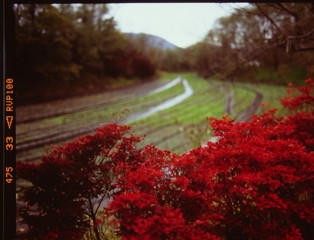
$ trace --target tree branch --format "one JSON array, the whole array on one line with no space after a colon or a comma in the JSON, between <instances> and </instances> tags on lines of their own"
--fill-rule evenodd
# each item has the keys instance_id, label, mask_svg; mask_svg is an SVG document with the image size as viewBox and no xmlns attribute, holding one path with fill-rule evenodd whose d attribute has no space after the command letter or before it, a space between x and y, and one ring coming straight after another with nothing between
<instances>
[{"instance_id":1,"label":"tree branch","mask_svg":"<svg viewBox=\"0 0 314 240\"><path fill-rule=\"evenodd\" d=\"M304 39L308 37L312 34L314 33L314 28L312 29L308 32L302 35L291 36L287 37L290 39L297 40Z\"/></svg>"},{"instance_id":2,"label":"tree branch","mask_svg":"<svg viewBox=\"0 0 314 240\"><path fill-rule=\"evenodd\" d=\"M272 25L274 25L277 30L282 34L283 33L282 31L274 21L262 8L259 3L255 3L255 4L261 13L270 21Z\"/></svg>"},{"instance_id":3,"label":"tree branch","mask_svg":"<svg viewBox=\"0 0 314 240\"><path fill-rule=\"evenodd\" d=\"M311 5L310 6L306 4L305 5L305 6L311 15L314 16L314 3L310 3Z\"/></svg>"},{"instance_id":4,"label":"tree branch","mask_svg":"<svg viewBox=\"0 0 314 240\"><path fill-rule=\"evenodd\" d=\"M99 201L95 211L95 213L96 215L101 205L107 194L103 194L105 195L102 195L101 199Z\"/></svg>"},{"instance_id":5,"label":"tree branch","mask_svg":"<svg viewBox=\"0 0 314 240\"><path fill-rule=\"evenodd\" d=\"M93 224L96 224L96 213L94 211L92 202L90 197L86 198L88 199L88 202L91 213L91 217L93 221ZM93 230L95 234L97 240L101 240L99 232L97 227L93 228Z\"/></svg>"},{"instance_id":6,"label":"tree branch","mask_svg":"<svg viewBox=\"0 0 314 240\"><path fill-rule=\"evenodd\" d=\"M287 8L283 5L283 3L278 2L276 3L280 8L280 9L284 10L286 12L290 15L294 17L295 21L298 21L298 15Z\"/></svg>"}]
</instances>

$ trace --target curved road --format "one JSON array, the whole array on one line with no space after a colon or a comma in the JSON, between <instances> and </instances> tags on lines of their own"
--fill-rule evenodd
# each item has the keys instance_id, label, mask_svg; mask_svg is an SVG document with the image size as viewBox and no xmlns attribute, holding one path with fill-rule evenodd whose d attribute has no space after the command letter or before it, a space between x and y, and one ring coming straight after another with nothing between
<instances>
[{"instance_id":1,"label":"curved road","mask_svg":"<svg viewBox=\"0 0 314 240\"><path fill-rule=\"evenodd\" d=\"M147 117L159 111L161 111L176 105L180 103L193 94L194 92L187 80L186 80L179 77L163 86L159 87L152 91L142 94L146 95L155 93L166 90L178 84L182 81L185 89L183 93L173 98L169 99L162 103L152 108L139 113L135 113L129 116L119 123L125 123L137 120L142 118ZM89 133L93 130L99 127L99 124L86 128L78 128L77 130L73 131L58 132L36 139L34 139L17 144L16 149L17 152L21 152L32 149L59 142ZM59 112L55 113L51 113L52 116L58 115L61 113ZM38 118L46 118L43 116L38 116ZM35 159L28 159L29 162ZM69 111L74 111L73 107ZM95 104L99 106L99 103ZM85 108L87 106L82 106ZM77 111L77 107L75 110ZM34 119L31 120L34 121Z\"/></svg>"},{"instance_id":2,"label":"curved road","mask_svg":"<svg viewBox=\"0 0 314 240\"><path fill-rule=\"evenodd\" d=\"M157 112L162 111L169 108L174 106L180 103L189 97L193 95L194 91L193 90L186 79L182 79L185 91L181 94L158 105L142 112L138 113L136 113L126 118L127 119L123 122L126 123L131 122L143 118L147 117ZM178 80L176 84L182 81L181 80L181 79ZM154 93L157 91L153 91ZM177 80L176 78L175 81Z\"/></svg>"},{"instance_id":3,"label":"curved road","mask_svg":"<svg viewBox=\"0 0 314 240\"><path fill-rule=\"evenodd\" d=\"M251 115L255 114L257 111L262 102L264 97L263 94L253 89L246 87L241 87L247 90L255 93L255 97L251 104L250 104L248 108L239 114L238 115L235 121L238 122L250 121L251 119Z\"/></svg>"},{"instance_id":4,"label":"curved road","mask_svg":"<svg viewBox=\"0 0 314 240\"><path fill-rule=\"evenodd\" d=\"M167 100L160 104L144 111L132 114L132 115L127 117L119 123L125 123L137 120L151 115L155 113L166 109L174 106L180 103L189 97L193 95L194 92L187 80L177 77L177 78L166 84L162 86L155 85L155 89L150 91L143 92L142 90L141 95L146 95L163 91L172 87L182 82L184 86L184 93ZM50 144L56 143L82 135L89 133L94 129L98 128L99 124L86 128L79 128L75 130L70 130L66 131L58 132L34 139L29 140L19 143L16 148L17 152L23 152L29 150L38 148ZM240 113L235 113L234 109L234 95L232 89L225 85L218 85L217 83L217 87L222 87L226 95L225 108L228 114L233 114L237 115L236 122L249 121L251 116L256 112L263 99L263 95L259 92L249 88L243 86L246 90L254 92L256 96L252 102L247 109ZM85 108L91 105L89 104L91 103L81 106L81 108ZM50 114L54 115L56 114L60 114L61 112L54 113L51 110ZM31 158L26 161L31 161L35 159L35 157ZM70 108L70 112L78 109ZM99 102L95 105L102 104L106 104L109 102L103 103L99 103ZM45 116L38 115L36 116L41 118ZM151 88L154 85L150 85Z\"/></svg>"}]
</instances>

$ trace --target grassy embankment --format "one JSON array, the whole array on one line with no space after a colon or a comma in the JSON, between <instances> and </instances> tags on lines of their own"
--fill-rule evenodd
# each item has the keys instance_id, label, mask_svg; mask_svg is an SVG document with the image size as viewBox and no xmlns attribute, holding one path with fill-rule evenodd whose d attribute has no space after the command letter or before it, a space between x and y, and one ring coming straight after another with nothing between
<instances>
[{"instance_id":1,"label":"grassy embankment","mask_svg":"<svg viewBox=\"0 0 314 240\"><path fill-rule=\"evenodd\" d=\"M210 138L210 130L208 122L205 118L210 117L220 118L226 114L225 109L225 93L216 86L222 83L214 80L208 81L198 77L193 74L184 74L183 77L188 80L194 91L194 95L187 99L183 102L173 107L157 113L149 117L128 124L135 125L134 133L141 135L148 134L144 143L153 144L164 149L168 149L180 154L203 143ZM235 112L239 113L243 111L251 104L255 97L254 93L241 87L247 87L262 92L264 96L263 103L271 103L271 107L280 107L278 99L285 95L285 87L272 85L261 84L255 85L248 83L223 83L231 85L231 89L234 93L234 108ZM259 114L265 110L260 107ZM236 118L235 114L229 117Z\"/></svg>"},{"instance_id":2,"label":"grassy embankment","mask_svg":"<svg viewBox=\"0 0 314 240\"><path fill-rule=\"evenodd\" d=\"M178 153L182 153L203 143L210 137L209 125L206 117L212 117L219 118L226 114L225 109L225 94L218 86L222 83L214 80L208 81L198 77L193 74L182 74L183 78L187 79L194 91L193 95L181 103L171 108L158 112L153 115L140 120L128 123L130 125L135 126L133 130L135 134L142 136L146 134L146 136L144 144L153 144L160 148L172 150ZM80 111L40 120L18 125L17 129L18 139L18 144L29 141L40 141L56 135L75 131L79 128L88 128L115 121L118 118L122 119L128 115L146 110L178 95L184 92L184 88L182 82L167 90L157 93L124 100L123 96L118 96L123 100L90 108ZM285 87L261 84L255 85L248 83L226 83L231 85L231 88L234 92L234 111L240 112L250 105L256 95L254 93L242 88L244 86L258 90L264 94L263 103L274 103L273 107L279 106L278 96L283 96ZM17 160L34 159L44 154L46 150L52 148L48 145L18 153ZM169 74L162 77L162 81L166 83L177 77L177 74ZM71 139L64 139L66 140L54 143L58 145L71 141ZM128 109L124 114L120 115L123 109Z\"/></svg>"},{"instance_id":3,"label":"grassy embankment","mask_svg":"<svg viewBox=\"0 0 314 240\"><path fill-rule=\"evenodd\" d=\"M174 97L180 94L184 91L182 84L178 84L170 89L162 92L143 96L128 98L128 92L124 93L116 98L121 100L114 101L114 103L110 103L113 99L112 97L108 97L108 104L88 108L84 110L62 115L29 122L17 125L17 137L18 135L17 145L32 141L37 141L58 135L76 131L79 128L90 128L111 122L117 121L118 118L123 118L120 113L125 109L129 109L129 111L124 111L128 114L144 110L153 106L157 105L166 100ZM17 153L17 160L24 160L25 158L32 159L45 153L45 150L50 149L49 145L24 152ZM173 79L171 75L163 77L161 81L166 83ZM71 139L67 139L63 141L55 143L59 145L65 142L71 141ZM59 105L60 108L68 106L65 102L63 107ZM106 94L101 97L106 99Z\"/></svg>"}]
</instances>

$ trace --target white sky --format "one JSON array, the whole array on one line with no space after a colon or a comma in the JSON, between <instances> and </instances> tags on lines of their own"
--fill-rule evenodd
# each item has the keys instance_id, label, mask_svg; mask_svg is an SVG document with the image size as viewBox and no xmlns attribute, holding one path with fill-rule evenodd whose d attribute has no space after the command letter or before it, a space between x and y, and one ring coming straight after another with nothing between
<instances>
[{"instance_id":1,"label":"white sky","mask_svg":"<svg viewBox=\"0 0 314 240\"><path fill-rule=\"evenodd\" d=\"M217 19L223 16L229 15L234 7L242 7L247 5L247 3L126 3L120 4L108 4L109 8L109 15L113 17L117 23L117 27L120 31L124 32L145 33L155 35L161 37L178 46L184 48L202 40L213 26Z\"/></svg>"}]
</instances>

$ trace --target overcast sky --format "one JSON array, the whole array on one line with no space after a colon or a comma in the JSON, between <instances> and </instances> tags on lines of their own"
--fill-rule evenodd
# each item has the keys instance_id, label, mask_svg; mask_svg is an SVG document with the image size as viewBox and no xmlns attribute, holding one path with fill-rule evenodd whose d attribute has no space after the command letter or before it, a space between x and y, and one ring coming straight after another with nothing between
<instances>
[{"instance_id":1,"label":"overcast sky","mask_svg":"<svg viewBox=\"0 0 314 240\"><path fill-rule=\"evenodd\" d=\"M244 6L248 3L129 3L127 4L108 4L110 11L110 16L113 16L117 23L117 27L123 32L146 33L159 36L180 47L184 48L202 40L208 32L214 25L215 21L219 18L223 16L229 15L234 7Z\"/></svg>"}]
</instances>

